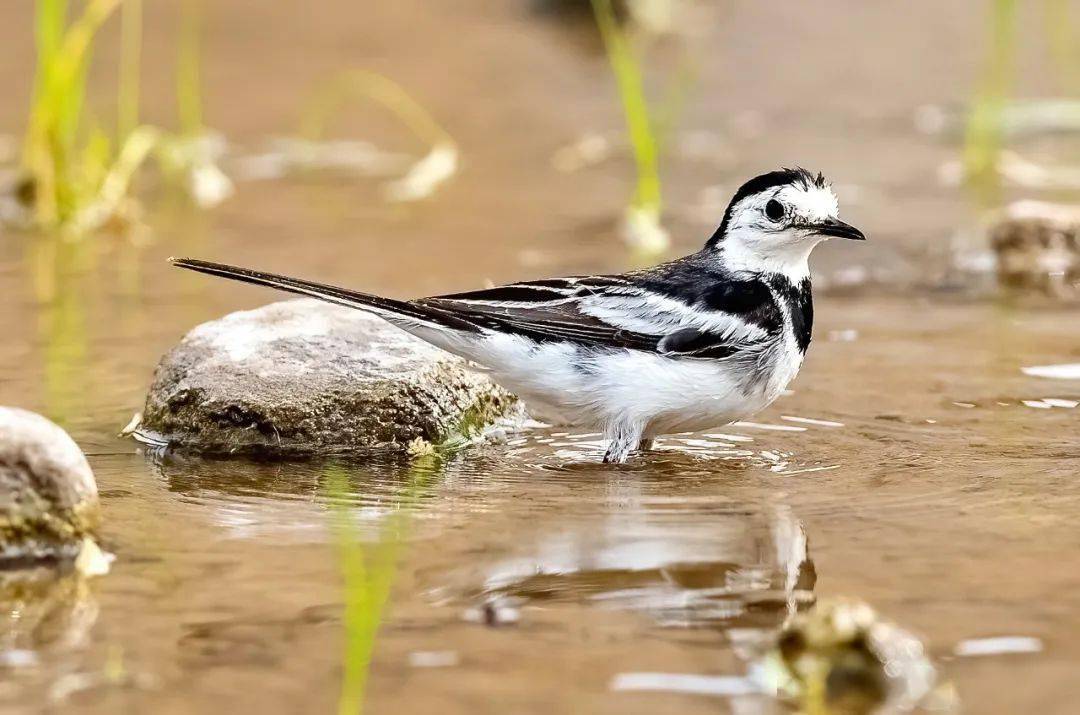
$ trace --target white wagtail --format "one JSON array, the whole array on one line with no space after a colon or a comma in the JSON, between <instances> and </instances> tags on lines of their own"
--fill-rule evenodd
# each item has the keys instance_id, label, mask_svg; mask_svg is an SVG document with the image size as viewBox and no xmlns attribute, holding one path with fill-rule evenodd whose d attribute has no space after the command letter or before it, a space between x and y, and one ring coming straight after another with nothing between
<instances>
[{"instance_id":1,"label":"white wagtail","mask_svg":"<svg viewBox=\"0 0 1080 715\"><path fill-rule=\"evenodd\" d=\"M609 442L604 462L623 462L635 447L647 449L656 435L707 429L748 417L773 402L797 374L810 341L813 315L808 256L817 244L830 237L865 240L862 232L837 218L838 201L825 180L802 169L783 169L752 178L735 193L716 232L698 253L648 269L615 275L593 275L520 282L483 290L403 301L241 268L188 259L172 259L175 265L204 273L267 286L374 313L410 333L489 369L496 381L521 397L536 416L548 422L602 430Z\"/></svg>"}]
</instances>

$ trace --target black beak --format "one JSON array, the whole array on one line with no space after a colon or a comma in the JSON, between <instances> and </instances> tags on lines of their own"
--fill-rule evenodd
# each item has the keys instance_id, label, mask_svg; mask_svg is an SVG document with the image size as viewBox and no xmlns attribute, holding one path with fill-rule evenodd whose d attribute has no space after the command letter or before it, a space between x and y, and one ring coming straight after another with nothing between
<instances>
[{"instance_id":1,"label":"black beak","mask_svg":"<svg viewBox=\"0 0 1080 715\"><path fill-rule=\"evenodd\" d=\"M811 226L811 230L821 235L832 237L854 240L866 240L865 235L858 229L851 225L837 219L827 219L827 220Z\"/></svg>"}]
</instances>

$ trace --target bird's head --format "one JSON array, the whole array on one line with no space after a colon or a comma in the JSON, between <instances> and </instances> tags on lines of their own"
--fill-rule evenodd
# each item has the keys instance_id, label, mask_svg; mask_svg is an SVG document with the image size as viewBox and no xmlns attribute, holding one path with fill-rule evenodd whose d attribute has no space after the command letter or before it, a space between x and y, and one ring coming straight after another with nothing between
<instances>
[{"instance_id":1,"label":"bird's head","mask_svg":"<svg viewBox=\"0 0 1080 715\"><path fill-rule=\"evenodd\" d=\"M858 240L866 240L862 232L839 219L837 198L821 174L814 175L802 168L773 171L753 178L740 187L728 206L720 226L704 247L706 252L714 252L725 266L732 270L759 273L780 273L793 278L801 278L808 274L808 257L813 248L823 240L834 237Z\"/></svg>"}]
</instances>

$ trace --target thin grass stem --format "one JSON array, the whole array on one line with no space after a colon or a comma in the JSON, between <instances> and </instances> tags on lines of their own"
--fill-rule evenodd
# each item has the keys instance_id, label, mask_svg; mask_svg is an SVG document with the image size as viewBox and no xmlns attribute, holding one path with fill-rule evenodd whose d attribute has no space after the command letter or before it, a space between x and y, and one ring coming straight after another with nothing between
<instances>
[{"instance_id":1,"label":"thin grass stem","mask_svg":"<svg viewBox=\"0 0 1080 715\"><path fill-rule=\"evenodd\" d=\"M396 572L401 549L407 536L409 514L415 503L441 470L442 462L438 455L426 455L415 459L409 471L408 482L401 494L396 508L384 517L377 544L365 549L355 521L355 513L348 505L349 484L347 471L334 465L326 471L323 490L331 509L331 530L337 549L343 583L345 644L343 652L342 683L338 706L338 715L357 715L363 711L365 691L376 637L383 618Z\"/></svg>"},{"instance_id":2,"label":"thin grass stem","mask_svg":"<svg viewBox=\"0 0 1080 715\"><path fill-rule=\"evenodd\" d=\"M121 13L121 46L117 118L117 140L122 143L139 124L142 38L142 0L125 0Z\"/></svg>"},{"instance_id":3,"label":"thin grass stem","mask_svg":"<svg viewBox=\"0 0 1080 715\"><path fill-rule=\"evenodd\" d=\"M205 130L203 110L201 70L201 39L203 10L201 0L182 0L181 7L179 50L176 81L177 102L181 134L190 137L201 135Z\"/></svg>"},{"instance_id":4,"label":"thin grass stem","mask_svg":"<svg viewBox=\"0 0 1080 715\"><path fill-rule=\"evenodd\" d=\"M607 55L615 76L637 170L637 184L632 204L635 208L652 212L659 215L662 210L662 193L659 172L659 151L649 112L641 69L628 39L619 25L610 0L591 0L594 13Z\"/></svg>"},{"instance_id":5,"label":"thin grass stem","mask_svg":"<svg viewBox=\"0 0 1080 715\"><path fill-rule=\"evenodd\" d=\"M1006 99L1011 84L1017 10L1017 0L991 0L990 50L982 80L968 118L965 134L963 161L968 181L982 200L988 203L993 201L998 191L998 163L1003 143L1003 112Z\"/></svg>"}]
</instances>

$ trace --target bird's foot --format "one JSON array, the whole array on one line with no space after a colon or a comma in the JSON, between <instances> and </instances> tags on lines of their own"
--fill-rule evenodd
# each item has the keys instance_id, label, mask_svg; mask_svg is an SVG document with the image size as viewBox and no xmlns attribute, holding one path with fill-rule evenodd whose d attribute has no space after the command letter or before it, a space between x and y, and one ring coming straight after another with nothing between
<instances>
[{"instance_id":1,"label":"bird's foot","mask_svg":"<svg viewBox=\"0 0 1080 715\"><path fill-rule=\"evenodd\" d=\"M604 463L615 463L620 464L626 462L631 452L643 442L641 435L641 429L630 427L615 432L604 457Z\"/></svg>"},{"instance_id":2,"label":"bird's foot","mask_svg":"<svg viewBox=\"0 0 1080 715\"><path fill-rule=\"evenodd\" d=\"M620 464L626 462L636 441L613 440L609 446L602 461L606 464Z\"/></svg>"}]
</instances>

